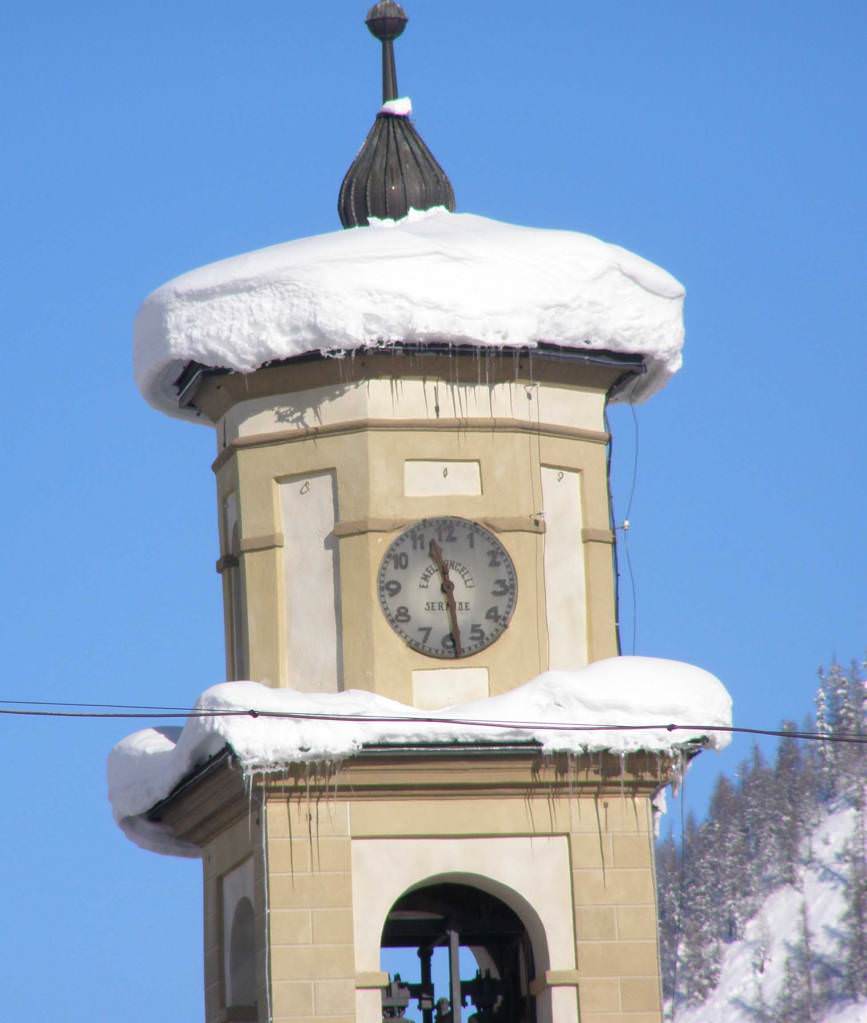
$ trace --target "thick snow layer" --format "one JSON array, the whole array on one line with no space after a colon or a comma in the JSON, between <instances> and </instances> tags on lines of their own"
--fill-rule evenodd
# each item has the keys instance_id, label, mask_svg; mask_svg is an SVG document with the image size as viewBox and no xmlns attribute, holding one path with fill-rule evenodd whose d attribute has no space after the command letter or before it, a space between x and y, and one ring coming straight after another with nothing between
<instances>
[{"instance_id":1,"label":"thick snow layer","mask_svg":"<svg viewBox=\"0 0 867 1023\"><path fill-rule=\"evenodd\" d=\"M765 1005L773 1005L781 990L787 960L800 932L802 904L806 904L807 921L814 953L833 962L838 952L835 941L844 907L845 872L841 867L843 849L853 830L855 810L847 807L829 815L809 838L810 862L800 868L797 885L784 885L769 894L756 916L747 924L743 939L729 944L724 955L717 987L700 1007L678 1010L675 1023L755 1023L757 1017L755 1007L761 995ZM837 1006L821 1016L821 1023L867 1023L867 1003Z\"/></svg>"},{"instance_id":2,"label":"thick snow layer","mask_svg":"<svg viewBox=\"0 0 867 1023\"><path fill-rule=\"evenodd\" d=\"M660 389L681 364L683 287L664 270L622 248L576 232L527 228L438 208L404 218L296 240L205 266L168 282L147 297L136 317L134 355L137 384L149 402L170 414L182 416L173 384L187 361L248 373L268 362L311 352L334 352L399 342L435 342L494 347L534 346L545 342L581 349L644 355L648 371L622 397L639 401Z\"/></svg>"},{"instance_id":3,"label":"thick snow layer","mask_svg":"<svg viewBox=\"0 0 867 1023\"><path fill-rule=\"evenodd\" d=\"M670 754L689 741L703 738L718 750L729 742L729 734L713 730L731 726L731 698L721 683L707 672L682 662L643 657L618 657L596 662L577 672L551 671L505 694L433 712L421 711L366 691L353 690L335 694L302 693L249 682L224 683L205 690L195 707L213 715L190 718L182 730L150 727L121 741L110 754L108 768L109 796L116 820L132 840L156 851L196 856L195 849L178 844L157 825L147 822L142 816L197 767L228 745L248 774L279 770L289 764L340 761L368 745L538 741L546 752L621 751L647 750ZM253 717L243 712L253 710L264 716ZM668 724L688 726L672 731Z\"/></svg>"}]
</instances>

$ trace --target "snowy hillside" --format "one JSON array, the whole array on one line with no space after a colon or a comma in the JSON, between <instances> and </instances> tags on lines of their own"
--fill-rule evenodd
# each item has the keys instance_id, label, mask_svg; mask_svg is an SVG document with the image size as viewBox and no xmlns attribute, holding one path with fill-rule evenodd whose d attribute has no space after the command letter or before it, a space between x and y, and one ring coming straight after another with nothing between
<instances>
[{"instance_id":1,"label":"snowy hillside","mask_svg":"<svg viewBox=\"0 0 867 1023\"><path fill-rule=\"evenodd\" d=\"M670 836L657 849L661 960L668 1015L676 1023L867 1023L867 725L865 695L866 662L845 669L836 664L820 676L815 717L799 731L789 722L771 765L758 749L739 767L736 780L720 777L706 819L700 825L690 818L679 843Z\"/></svg>"},{"instance_id":2,"label":"snowy hillside","mask_svg":"<svg viewBox=\"0 0 867 1023\"><path fill-rule=\"evenodd\" d=\"M675 1023L754 1023L779 1019L774 1007L790 1002L790 1023L802 1018L818 1023L867 1023L867 999L846 1003L832 997L825 1007L828 986L845 972L845 949L840 946L847 930L845 916L851 845L856 839L856 809L850 806L829 814L808 838L804 854L809 861L798 869L796 879L772 892L744 928L744 937L725 947L717 986L702 1005L677 1011ZM806 1010L811 1001L814 1009L810 1015Z\"/></svg>"}]
</instances>

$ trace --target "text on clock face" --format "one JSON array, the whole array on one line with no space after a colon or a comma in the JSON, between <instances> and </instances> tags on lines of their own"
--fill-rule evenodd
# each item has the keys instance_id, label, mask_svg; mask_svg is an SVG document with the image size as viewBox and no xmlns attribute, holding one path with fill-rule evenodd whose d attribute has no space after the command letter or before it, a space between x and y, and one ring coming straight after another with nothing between
<instances>
[{"instance_id":1,"label":"text on clock face","mask_svg":"<svg viewBox=\"0 0 867 1023\"><path fill-rule=\"evenodd\" d=\"M463 580L467 588L474 588L475 584L470 570L467 566L452 559L446 559L445 564L449 570L458 574ZM432 564L425 568L419 581L419 588L428 588L433 580L435 584L439 582L439 571L436 565Z\"/></svg>"},{"instance_id":2,"label":"text on clock face","mask_svg":"<svg viewBox=\"0 0 867 1023\"><path fill-rule=\"evenodd\" d=\"M430 611L446 611L447 607L446 603L442 601L427 601L425 604L425 610ZM472 610L471 605L469 601L456 601L456 607L458 611L466 611L468 612Z\"/></svg>"}]
</instances>

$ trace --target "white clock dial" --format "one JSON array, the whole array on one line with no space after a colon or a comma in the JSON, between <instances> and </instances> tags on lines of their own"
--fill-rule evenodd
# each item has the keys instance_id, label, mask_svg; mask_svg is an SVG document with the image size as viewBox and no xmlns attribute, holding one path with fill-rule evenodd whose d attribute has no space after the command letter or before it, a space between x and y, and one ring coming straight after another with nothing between
<instances>
[{"instance_id":1,"label":"white clock dial","mask_svg":"<svg viewBox=\"0 0 867 1023\"><path fill-rule=\"evenodd\" d=\"M391 626L413 649L433 657L454 658L469 656L489 646L504 632L514 611L517 595L517 578L513 562L502 544L487 528L469 520L452 516L423 519L409 527L392 542L383 558L378 575L378 595L384 613Z\"/></svg>"}]
</instances>

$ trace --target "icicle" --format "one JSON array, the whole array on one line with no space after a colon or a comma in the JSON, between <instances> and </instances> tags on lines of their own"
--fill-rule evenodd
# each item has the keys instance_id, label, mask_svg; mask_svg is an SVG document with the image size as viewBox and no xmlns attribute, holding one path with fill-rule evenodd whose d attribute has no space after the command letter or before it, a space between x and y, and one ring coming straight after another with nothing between
<instances>
[{"instance_id":1,"label":"icicle","mask_svg":"<svg viewBox=\"0 0 867 1023\"><path fill-rule=\"evenodd\" d=\"M556 827L556 810L558 791L558 777L561 773L561 767L562 759L558 753L545 751L542 756L547 769L546 773L549 779L545 787L546 804L548 809L549 827L553 831Z\"/></svg>"},{"instance_id":2,"label":"icicle","mask_svg":"<svg viewBox=\"0 0 867 1023\"><path fill-rule=\"evenodd\" d=\"M245 778L245 790L247 806L248 841L252 842L252 833L253 785L255 772L249 772Z\"/></svg>"},{"instance_id":3,"label":"icicle","mask_svg":"<svg viewBox=\"0 0 867 1023\"><path fill-rule=\"evenodd\" d=\"M607 883L606 874L606 861L604 843L604 834L608 832L607 809L608 805L607 801L603 800L603 805L605 813L605 820L603 828L602 816L599 809L599 792L594 793L594 804L599 844L600 860L604 887Z\"/></svg>"},{"instance_id":4,"label":"icicle","mask_svg":"<svg viewBox=\"0 0 867 1023\"><path fill-rule=\"evenodd\" d=\"M654 838L659 839L662 817L667 811L666 786L661 784L655 791L651 798L651 807L653 818L653 824Z\"/></svg>"},{"instance_id":5,"label":"icicle","mask_svg":"<svg viewBox=\"0 0 867 1023\"><path fill-rule=\"evenodd\" d=\"M678 747L672 751L672 773L671 784L673 797L677 798L679 794L684 780L687 763L684 748Z\"/></svg>"},{"instance_id":6,"label":"icicle","mask_svg":"<svg viewBox=\"0 0 867 1023\"><path fill-rule=\"evenodd\" d=\"M253 788L255 769L251 770L244 769L242 773L242 783L244 787L247 805L248 835L248 839L252 844L252 824L253 802Z\"/></svg>"},{"instance_id":7,"label":"icicle","mask_svg":"<svg viewBox=\"0 0 867 1023\"><path fill-rule=\"evenodd\" d=\"M308 841L312 850L313 845L313 813L311 797L310 772L310 761L305 761L303 765L305 789L304 794L305 816L306 814ZM317 831L318 829L318 820L317 822Z\"/></svg>"}]
</instances>

